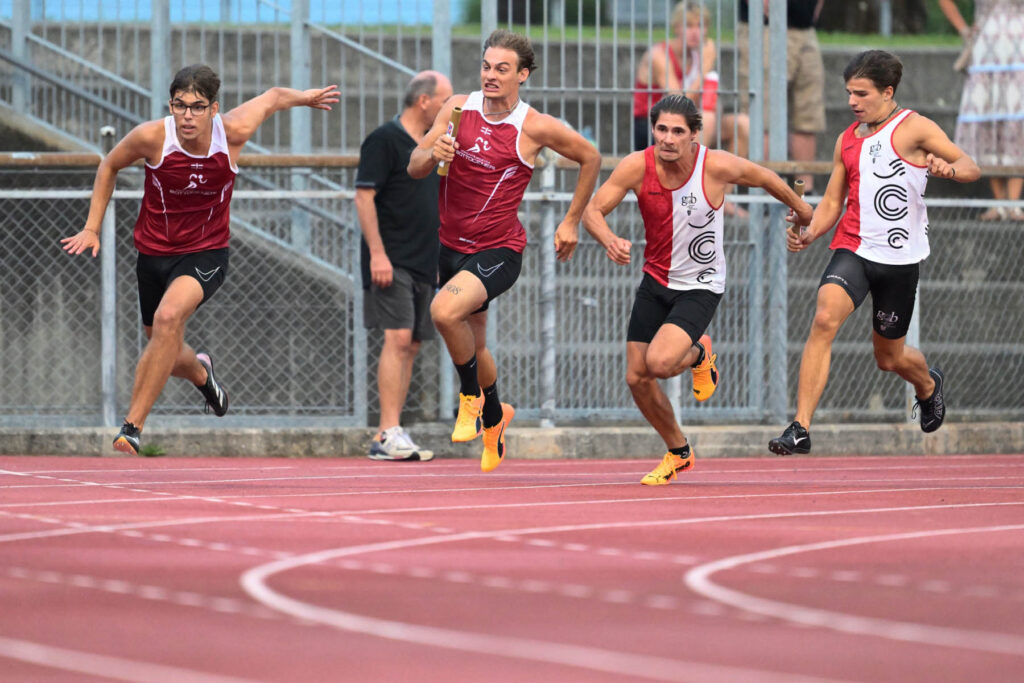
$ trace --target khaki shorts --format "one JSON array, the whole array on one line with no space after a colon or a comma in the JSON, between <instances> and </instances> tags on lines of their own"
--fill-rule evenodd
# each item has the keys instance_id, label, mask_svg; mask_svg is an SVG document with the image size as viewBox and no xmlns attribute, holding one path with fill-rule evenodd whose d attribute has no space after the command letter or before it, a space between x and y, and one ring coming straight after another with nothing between
<instances>
[{"instance_id":1,"label":"khaki shorts","mask_svg":"<svg viewBox=\"0 0 1024 683\"><path fill-rule=\"evenodd\" d=\"M801 133L819 133L825 131L824 80L824 68L815 29L787 29L787 94L789 131ZM740 22L736 31L736 42L739 54L738 75L741 111L747 112L749 108L748 98L749 86L749 25ZM769 44L768 27L765 27L764 45L765 92L768 86ZM765 125L769 122L768 99L765 95Z\"/></svg>"}]
</instances>

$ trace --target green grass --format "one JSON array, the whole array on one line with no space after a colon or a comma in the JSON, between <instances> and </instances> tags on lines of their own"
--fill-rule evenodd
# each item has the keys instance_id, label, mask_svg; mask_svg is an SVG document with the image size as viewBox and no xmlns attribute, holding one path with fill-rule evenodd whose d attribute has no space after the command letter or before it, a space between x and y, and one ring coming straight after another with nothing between
<instances>
[{"instance_id":1,"label":"green grass","mask_svg":"<svg viewBox=\"0 0 1024 683\"><path fill-rule=\"evenodd\" d=\"M166 455L166 450L158 444L147 444L142 446L138 454L143 457L158 457Z\"/></svg>"}]
</instances>

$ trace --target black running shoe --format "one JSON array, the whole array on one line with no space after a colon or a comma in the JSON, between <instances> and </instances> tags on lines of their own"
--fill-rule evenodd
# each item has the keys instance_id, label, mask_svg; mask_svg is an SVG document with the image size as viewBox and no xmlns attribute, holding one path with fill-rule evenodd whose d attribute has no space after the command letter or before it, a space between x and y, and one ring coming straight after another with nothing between
<instances>
[{"instance_id":1,"label":"black running shoe","mask_svg":"<svg viewBox=\"0 0 1024 683\"><path fill-rule=\"evenodd\" d=\"M799 422L794 421L786 428L780 437L770 440L769 445L769 450L773 453L780 455L801 454L806 454L810 452L811 444L809 433Z\"/></svg>"},{"instance_id":2,"label":"black running shoe","mask_svg":"<svg viewBox=\"0 0 1024 683\"><path fill-rule=\"evenodd\" d=\"M223 416L227 413L229 405L229 398L227 393L221 385L216 382L212 361L209 355L205 353L198 353L196 356L198 361L204 366L207 371L208 375L205 385L197 385L197 387L204 397L206 401L205 412L212 410L218 416Z\"/></svg>"},{"instance_id":3,"label":"black running shoe","mask_svg":"<svg viewBox=\"0 0 1024 683\"><path fill-rule=\"evenodd\" d=\"M928 433L933 432L940 428L943 423L945 415L945 409L943 391L944 375L938 367L934 367L928 370L935 383L935 388L931 396L927 399L917 398L912 413L912 417L916 417L918 406L921 410L920 424L922 431Z\"/></svg>"},{"instance_id":4,"label":"black running shoe","mask_svg":"<svg viewBox=\"0 0 1024 683\"><path fill-rule=\"evenodd\" d=\"M113 446L115 450L126 453L130 455L138 455L140 450L140 430L132 423L125 421L120 431L113 441Z\"/></svg>"}]
</instances>

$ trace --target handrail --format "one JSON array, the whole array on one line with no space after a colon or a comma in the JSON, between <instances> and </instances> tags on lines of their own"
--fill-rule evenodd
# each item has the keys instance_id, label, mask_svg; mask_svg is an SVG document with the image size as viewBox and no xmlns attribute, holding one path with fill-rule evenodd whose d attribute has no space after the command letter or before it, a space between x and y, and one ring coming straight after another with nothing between
<instances>
[{"instance_id":1,"label":"handrail","mask_svg":"<svg viewBox=\"0 0 1024 683\"><path fill-rule=\"evenodd\" d=\"M22 70L44 81L60 87L70 93L85 100L91 104L112 114L127 120L136 125L144 121L142 117L120 107L109 103L87 91L69 83L15 56L8 51L0 48L0 59L8 62Z\"/></svg>"}]
</instances>

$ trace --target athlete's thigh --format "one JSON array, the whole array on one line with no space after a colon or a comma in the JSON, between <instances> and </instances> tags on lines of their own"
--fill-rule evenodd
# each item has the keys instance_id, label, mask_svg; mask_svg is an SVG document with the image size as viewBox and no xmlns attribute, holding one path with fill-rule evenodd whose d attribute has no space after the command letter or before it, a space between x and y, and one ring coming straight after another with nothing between
<instances>
[{"instance_id":1,"label":"athlete's thigh","mask_svg":"<svg viewBox=\"0 0 1024 683\"><path fill-rule=\"evenodd\" d=\"M464 320L479 311L487 299L487 291L482 281L472 273L461 269L453 275L441 288L435 296L431 308L432 313L441 313L447 317Z\"/></svg>"},{"instance_id":2,"label":"athlete's thigh","mask_svg":"<svg viewBox=\"0 0 1024 683\"><path fill-rule=\"evenodd\" d=\"M636 291L627 329L627 343L639 342L645 345L650 344L663 324L671 309L670 304L665 300L663 294L666 289L658 283L649 275L645 274Z\"/></svg>"},{"instance_id":3,"label":"athlete's thigh","mask_svg":"<svg viewBox=\"0 0 1024 683\"><path fill-rule=\"evenodd\" d=\"M840 326L846 319L864 300L871 288L866 269L867 261L847 249L836 249L820 280L817 295L817 303L816 318L825 317Z\"/></svg>"},{"instance_id":4,"label":"athlete's thigh","mask_svg":"<svg viewBox=\"0 0 1024 683\"><path fill-rule=\"evenodd\" d=\"M626 347L627 373L627 381L636 378L646 378L650 376L646 361L647 353L649 347L648 343L633 341L627 341Z\"/></svg>"},{"instance_id":5,"label":"athlete's thigh","mask_svg":"<svg viewBox=\"0 0 1024 683\"><path fill-rule=\"evenodd\" d=\"M662 364L673 367L678 365L690 350L695 340L681 327L673 323L665 323L660 328L651 342L647 351L647 356L653 364Z\"/></svg>"},{"instance_id":6,"label":"athlete's thigh","mask_svg":"<svg viewBox=\"0 0 1024 683\"><path fill-rule=\"evenodd\" d=\"M181 275L172 280L163 294L155 314L155 321L165 316L186 321L204 300L204 292L200 282L196 278L185 275Z\"/></svg>"},{"instance_id":7,"label":"athlete's thigh","mask_svg":"<svg viewBox=\"0 0 1024 683\"><path fill-rule=\"evenodd\" d=\"M890 339L900 339L906 335L913 315L919 277L919 263L904 265L873 264L869 269L870 289L872 297L872 322L874 331L880 336Z\"/></svg>"}]
</instances>

